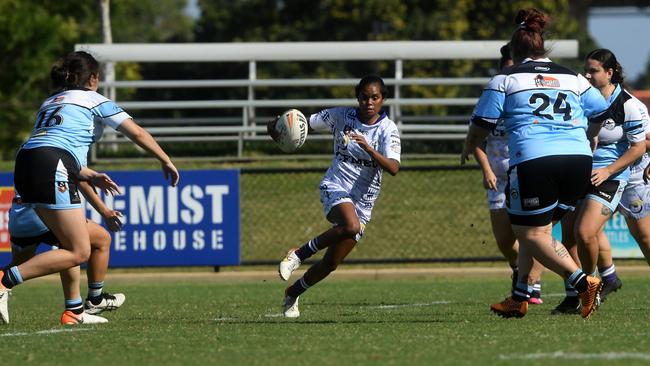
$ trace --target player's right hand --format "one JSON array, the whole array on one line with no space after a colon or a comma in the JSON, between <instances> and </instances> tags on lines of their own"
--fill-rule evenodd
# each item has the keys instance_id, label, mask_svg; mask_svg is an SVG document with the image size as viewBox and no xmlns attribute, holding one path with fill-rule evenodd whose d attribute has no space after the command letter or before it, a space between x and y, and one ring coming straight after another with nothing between
<instances>
[{"instance_id":1,"label":"player's right hand","mask_svg":"<svg viewBox=\"0 0 650 366\"><path fill-rule=\"evenodd\" d=\"M275 128L278 121L281 115L277 115L276 117L267 123L267 132L270 137L275 141L277 142L279 137L279 135Z\"/></svg>"},{"instance_id":2,"label":"player's right hand","mask_svg":"<svg viewBox=\"0 0 650 366\"><path fill-rule=\"evenodd\" d=\"M488 174L484 174L483 179L483 184L485 189L489 189L495 191L497 190L497 179L495 175L491 172L486 173Z\"/></svg>"},{"instance_id":3,"label":"player's right hand","mask_svg":"<svg viewBox=\"0 0 650 366\"><path fill-rule=\"evenodd\" d=\"M121 231L123 224L120 218L123 216L121 212L109 209L104 213L102 215L106 224L108 229L113 232Z\"/></svg>"}]
</instances>

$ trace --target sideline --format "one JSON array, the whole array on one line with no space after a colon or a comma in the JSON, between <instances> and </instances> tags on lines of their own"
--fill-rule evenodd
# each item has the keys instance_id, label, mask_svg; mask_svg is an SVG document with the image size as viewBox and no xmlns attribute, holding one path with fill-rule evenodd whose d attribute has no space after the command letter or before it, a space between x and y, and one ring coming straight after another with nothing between
<instances>
[{"instance_id":1,"label":"sideline","mask_svg":"<svg viewBox=\"0 0 650 366\"><path fill-rule=\"evenodd\" d=\"M166 272L162 269L158 272L153 268L151 269L138 269L131 272L113 272L109 269L107 277L112 282L121 280L131 282L180 282L197 281L220 282L253 281L280 281L276 269L260 270L229 270L218 272L184 272L180 271ZM331 275L330 279L343 279L358 278L382 280L387 279L405 278L454 277L508 276L512 273L506 265L502 267L460 267L426 268L340 268ZM628 266L622 265L617 267L617 272L623 274L650 274L650 267L646 265L638 265ZM54 274L32 280L29 282L48 281L60 281L58 274ZM291 278L298 278L303 274L305 270L298 270ZM548 270L544 273L548 275L554 275Z\"/></svg>"}]
</instances>

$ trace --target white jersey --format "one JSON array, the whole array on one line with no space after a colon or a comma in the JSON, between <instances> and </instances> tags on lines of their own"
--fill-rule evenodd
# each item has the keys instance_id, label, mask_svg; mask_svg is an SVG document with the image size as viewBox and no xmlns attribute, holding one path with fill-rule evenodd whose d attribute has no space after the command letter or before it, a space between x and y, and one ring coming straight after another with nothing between
<instances>
[{"instance_id":1,"label":"white jersey","mask_svg":"<svg viewBox=\"0 0 650 366\"><path fill-rule=\"evenodd\" d=\"M499 120L495 129L491 131L486 140L486 153L491 168L493 172L499 179L501 178L506 179L507 171L509 167L509 160L508 137L505 130L503 120Z\"/></svg>"},{"instance_id":2,"label":"white jersey","mask_svg":"<svg viewBox=\"0 0 650 366\"><path fill-rule=\"evenodd\" d=\"M643 178L644 170L650 163L650 158L646 152L641 157L634 162L630 167L630 177L628 187L630 188L635 185L641 184L645 185ZM646 118L645 125L645 135L650 134L650 123ZM641 107L647 116L648 114L644 104L639 101L639 107Z\"/></svg>"},{"instance_id":3,"label":"white jersey","mask_svg":"<svg viewBox=\"0 0 650 366\"><path fill-rule=\"evenodd\" d=\"M371 125L365 124L359 120L356 108L338 107L324 110L310 116L309 123L313 130L330 130L333 135L333 147L334 155L332 163L320 185L332 185L337 186L348 192L352 200L366 209L371 209L379 194L382 177L382 168L352 139L348 135L352 133L363 135L369 145L387 158L400 161L401 147L401 142L398 130L394 122L382 112L377 122Z\"/></svg>"},{"instance_id":4,"label":"white jersey","mask_svg":"<svg viewBox=\"0 0 650 366\"><path fill-rule=\"evenodd\" d=\"M98 93L93 91L76 89L68 90L55 94L44 101L39 110L31 137L21 148L28 149L46 146L60 148L68 151L73 155L81 167L86 166L88 148L90 144L94 142L97 136L95 132L95 125L99 123L106 124L115 129L125 120L131 117L114 102Z\"/></svg>"}]
</instances>

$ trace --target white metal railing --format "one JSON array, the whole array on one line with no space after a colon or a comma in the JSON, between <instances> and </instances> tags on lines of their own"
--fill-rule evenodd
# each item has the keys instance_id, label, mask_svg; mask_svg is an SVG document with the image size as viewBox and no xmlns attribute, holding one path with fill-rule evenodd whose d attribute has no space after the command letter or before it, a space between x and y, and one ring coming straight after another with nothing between
<instances>
[{"instance_id":1,"label":"white metal railing","mask_svg":"<svg viewBox=\"0 0 650 366\"><path fill-rule=\"evenodd\" d=\"M248 62L248 78L203 80L158 80L112 81L103 83L104 93L111 94L118 88L233 88L246 91L246 99L213 100L118 101L125 110L240 109L242 115L199 118L173 118L143 119L138 121L161 142L184 141L237 141L237 157L243 157L244 142L268 139L264 132L266 127L257 124L271 118L257 115L257 108L289 108L341 106L354 106L357 102L353 99L294 99L272 100L256 98L256 88L301 87L354 86L359 79L342 78L330 79L258 79L257 62L355 60L393 60L395 72L393 77L384 79L387 85L393 86L393 95L386 102L390 116L397 124L404 139L450 140L463 138L467 126L452 123L467 120L468 116L414 116L402 114L402 106L474 106L477 98L407 98L402 96L402 86L486 85L488 77L449 78L433 78L405 77L403 64L404 60L481 59L496 59L500 56L499 49L506 41L494 41L419 41L254 43L123 44L81 44L76 46L76 50L86 50L103 62ZM573 58L577 57L578 43L574 40L549 41L550 57ZM105 143L121 143L126 139L107 129ZM313 135L310 139L325 139L329 136ZM188 123L201 126L191 127L182 125Z\"/></svg>"}]
</instances>

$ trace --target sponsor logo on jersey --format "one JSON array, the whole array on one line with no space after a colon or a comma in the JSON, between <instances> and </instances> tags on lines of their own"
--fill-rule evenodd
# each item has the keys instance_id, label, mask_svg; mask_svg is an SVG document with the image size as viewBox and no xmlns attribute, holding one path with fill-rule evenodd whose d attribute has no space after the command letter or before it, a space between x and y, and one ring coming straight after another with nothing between
<instances>
[{"instance_id":1,"label":"sponsor logo on jersey","mask_svg":"<svg viewBox=\"0 0 650 366\"><path fill-rule=\"evenodd\" d=\"M535 77L534 81L536 86L539 87L559 88L560 84L559 80L548 76L544 76L540 74L539 74Z\"/></svg>"},{"instance_id":2,"label":"sponsor logo on jersey","mask_svg":"<svg viewBox=\"0 0 650 366\"><path fill-rule=\"evenodd\" d=\"M58 190L59 192L63 193L67 191L67 186L66 182L57 182Z\"/></svg>"},{"instance_id":3,"label":"sponsor logo on jersey","mask_svg":"<svg viewBox=\"0 0 650 366\"><path fill-rule=\"evenodd\" d=\"M519 194L518 190L514 189L512 189L510 193L510 196L514 199L518 199L519 195Z\"/></svg>"},{"instance_id":4,"label":"sponsor logo on jersey","mask_svg":"<svg viewBox=\"0 0 650 366\"><path fill-rule=\"evenodd\" d=\"M537 66L533 68L537 71L546 72L550 71L550 68L546 66Z\"/></svg>"},{"instance_id":5,"label":"sponsor logo on jersey","mask_svg":"<svg viewBox=\"0 0 650 366\"><path fill-rule=\"evenodd\" d=\"M644 203L645 202L641 199L636 199L630 203L630 211L634 213L640 213L643 207Z\"/></svg>"},{"instance_id":6,"label":"sponsor logo on jersey","mask_svg":"<svg viewBox=\"0 0 650 366\"><path fill-rule=\"evenodd\" d=\"M603 198L605 198L609 203L612 199L612 195L609 194L601 191L599 191L598 194L600 196Z\"/></svg>"},{"instance_id":7,"label":"sponsor logo on jersey","mask_svg":"<svg viewBox=\"0 0 650 366\"><path fill-rule=\"evenodd\" d=\"M523 206L526 207L535 207L539 206L539 199L538 197L534 197L532 198L527 198L523 200Z\"/></svg>"},{"instance_id":8,"label":"sponsor logo on jersey","mask_svg":"<svg viewBox=\"0 0 650 366\"><path fill-rule=\"evenodd\" d=\"M603 123L603 127L608 130L613 130L616 126L615 121L611 118L607 118Z\"/></svg>"}]
</instances>

